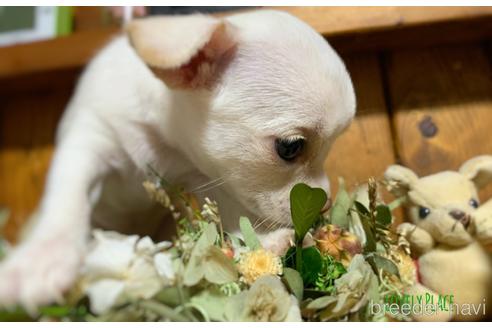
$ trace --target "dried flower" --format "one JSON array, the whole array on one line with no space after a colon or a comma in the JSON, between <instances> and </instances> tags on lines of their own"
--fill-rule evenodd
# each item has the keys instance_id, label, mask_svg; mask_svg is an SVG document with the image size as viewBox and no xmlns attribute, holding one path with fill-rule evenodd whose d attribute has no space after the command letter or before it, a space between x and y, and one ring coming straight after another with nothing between
<instances>
[{"instance_id":1,"label":"dried flower","mask_svg":"<svg viewBox=\"0 0 492 328\"><path fill-rule=\"evenodd\" d=\"M162 205L163 207L168 208L172 205L171 200L167 192L157 184L147 180L143 182L143 186L151 199L152 200Z\"/></svg>"},{"instance_id":2,"label":"dried flower","mask_svg":"<svg viewBox=\"0 0 492 328\"><path fill-rule=\"evenodd\" d=\"M245 282L250 285L254 283L259 277L266 275L278 275L282 274L282 266L281 259L277 256L271 252L263 249L258 249L243 254L240 260L238 267L239 271L242 275Z\"/></svg>"},{"instance_id":3,"label":"dried flower","mask_svg":"<svg viewBox=\"0 0 492 328\"><path fill-rule=\"evenodd\" d=\"M327 225L320 228L314 233L313 238L315 240L317 247L322 254L329 255L341 262L346 266L349 264L353 256L362 252L362 247L358 238L353 234L335 225Z\"/></svg>"},{"instance_id":4,"label":"dried flower","mask_svg":"<svg viewBox=\"0 0 492 328\"><path fill-rule=\"evenodd\" d=\"M393 245L390 248L388 253L383 254L383 256L394 262L397 266L400 277L393 275L389 277L390 281L398 290L402 290L406 287L413 285L417 280L417 273L414 261L406 252L403 248Z\"/></svg>"},{"instance_id":5,"label":"dried flower","mask_svg":"<svg viewBox=\"0 0 492 328\"><path fill-rule=\"evenodd\" d=\"M293 321L299 322L302 321L297 300L294 296L289 294L278 277L269 275L263 276L256 280L249 290L244 291L230 298L226 306L225 316L230 321L244 321L263 322L272 321L276 322Z\"/></svg>"}]
</instances>

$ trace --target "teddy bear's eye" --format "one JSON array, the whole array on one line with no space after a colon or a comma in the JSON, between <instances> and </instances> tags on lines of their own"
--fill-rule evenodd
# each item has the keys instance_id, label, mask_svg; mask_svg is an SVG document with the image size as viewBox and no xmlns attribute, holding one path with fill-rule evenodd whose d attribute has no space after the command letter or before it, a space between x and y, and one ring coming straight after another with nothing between
<instances>
[{"instance_id":1,"label":"teddy bear's eye","mask_svg":"<svg viewBox=\"0 0 492 328\"><path fill-rule=\"evenodd\" d=\"M430 213L430 209L425 207L420 207L419 210L419 216L421 219L425 219Z\"/></svg>"},{"instance_id":2,"label":"teddy bear's eye","mask_svg":"<svg viewBox=\"0 0 492 328\"><path fill-rule=\"evenodd\" d=\"M470 199L469 203L471 207L476 208L480 207L479 206L479 204L477 200L475 199Z\"/></svg>"}]
</instances>

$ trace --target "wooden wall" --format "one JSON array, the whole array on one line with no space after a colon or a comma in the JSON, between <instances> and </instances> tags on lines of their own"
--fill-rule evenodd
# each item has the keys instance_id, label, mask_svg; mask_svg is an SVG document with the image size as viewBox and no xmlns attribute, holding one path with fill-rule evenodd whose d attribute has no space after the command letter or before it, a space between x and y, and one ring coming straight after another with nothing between
<instances>
[{"instance_id":1,"label":"wooden wall","mask_svg":"<svg viewBox=\"0 0 492 328\"><path fill-rule=\"evenodd\" d=\"M460 25L450 24L406 28L329 37L344 59L354 82L358 103L357 117L345 134L337 140L326 162L326 169L336 190L336 177L343 176L351 188L373 176L380 178L388 165L397 162L408 166L421 175L447 169L457 169L462 162L473 156L486 153L492 154L492 64L490 46L490 35L479 29L477 33L471 33L467 28L491 25L492 19L481 19ZM6 74L0 80L0 206L11 208L12 216L5 230L7 237L14 241L17 232L39 201L52 152L56 125L71 94L81 67L75 62L62 69L23 71L22 75ZM462 31L454 38L440 35L439 31ZM484 199L492 196L492 186L481 193Z\"/></svg>"}]
</instances>

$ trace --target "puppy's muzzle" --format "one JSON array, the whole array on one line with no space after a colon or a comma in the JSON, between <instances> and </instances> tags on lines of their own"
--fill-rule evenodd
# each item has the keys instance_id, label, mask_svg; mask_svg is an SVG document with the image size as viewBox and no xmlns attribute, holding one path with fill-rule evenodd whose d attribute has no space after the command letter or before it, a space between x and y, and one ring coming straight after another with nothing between
<instances>
[{"instance_id":1,"label":"puppy's muzzle","mask_svg":"<svg viewBox=\"0 0 492 328\"><path fill-rule=\"evenodd\" d=\"M466 227L467 229L471 221L471 217L469 215L462 211L458 210L454 210L449 213L449 214L452 218L462 223L466 230Z\"/></svg>"}]
</instances>

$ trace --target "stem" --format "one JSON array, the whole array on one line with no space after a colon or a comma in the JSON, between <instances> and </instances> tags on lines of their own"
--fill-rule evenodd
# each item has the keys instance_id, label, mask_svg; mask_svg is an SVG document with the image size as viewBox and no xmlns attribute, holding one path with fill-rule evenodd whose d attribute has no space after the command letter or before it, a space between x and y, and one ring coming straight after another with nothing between
<instances>
[{"instance_id":1,"label":"stem","mask_svg":"<svg viewBox=\"0 0 492 328\"><path fill-rule=\"evenodd\" d=\"M296 269L301 275L302 273L302 241L296 244Z\"/></svg>"}]
</instances>

